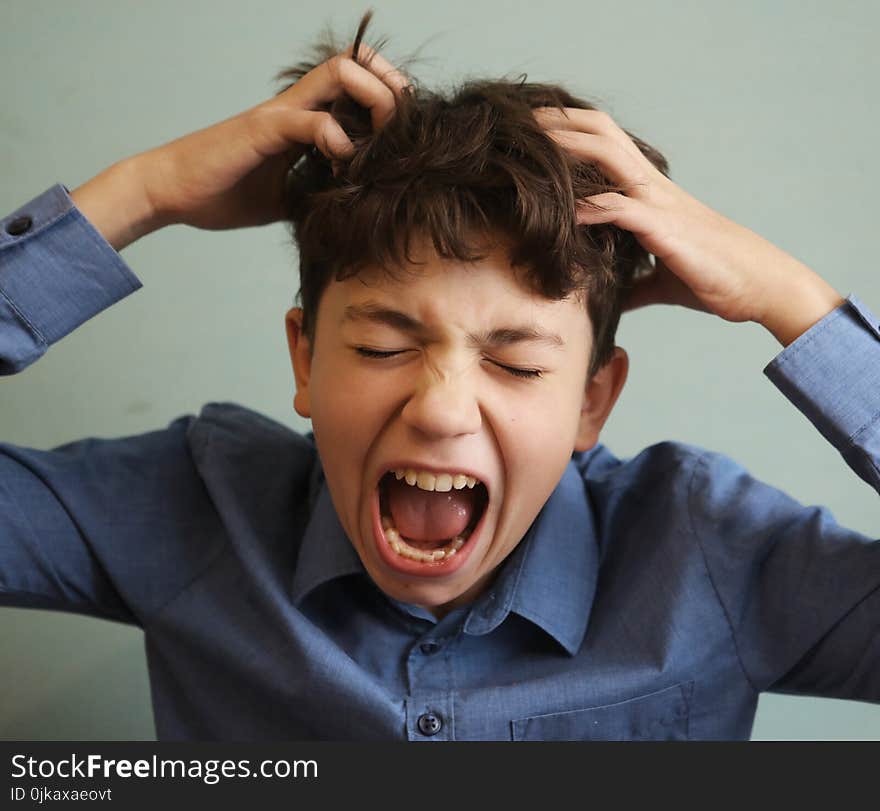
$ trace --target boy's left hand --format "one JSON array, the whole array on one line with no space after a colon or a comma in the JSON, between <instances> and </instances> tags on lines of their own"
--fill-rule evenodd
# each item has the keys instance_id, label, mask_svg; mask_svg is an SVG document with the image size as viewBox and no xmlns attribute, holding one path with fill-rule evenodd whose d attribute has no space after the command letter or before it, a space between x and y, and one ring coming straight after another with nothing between
<instances>
[{"instance_id":1,"label":"boy's left hand","mask_svg":"<svg viewBox=\"0 0 880 811\"><path fill-rule=\"evenodd\" d=\"M577 222L584 224L612 223L633 233L641 245L655 257L655 270L636 284L624 306L624 311L655 303L676 304L715 314L731 322L753 321L762 324L785 346L845 300L815 272L756 233L728 219L691 196L662 173L645 157L630 137L606 112L565 107L565 114L554 108L538 108L534 112L537 121L558 144L582 161L596 164L610 181L626 188L625 194L607 193L585 198L605 208L603 212L578 202Z\"/></svg>"}]
</instances>

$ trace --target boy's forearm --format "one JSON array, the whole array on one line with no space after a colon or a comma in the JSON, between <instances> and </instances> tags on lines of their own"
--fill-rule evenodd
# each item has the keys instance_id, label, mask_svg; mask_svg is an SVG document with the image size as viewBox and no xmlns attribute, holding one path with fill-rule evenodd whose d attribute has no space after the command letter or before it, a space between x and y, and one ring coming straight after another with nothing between
<instances>
[{"instance_id":1,"label":"boy's forearm","mask_svg":"<svg viewBox=\"0 0 880 811\"><path fill-rule=\"evenodd\" d=\"M820 276L805 266L800 264L796 277L796 281L786 286L774 303L769 305L763 318L759 321L785 348L800 336L829 313L844 303L845 299L829 284Z\"/></svg>"},{"instance_id":2,"label":"boy's forearm","mask_svg":"<svg viewBox=\"0 0 880 811\"><path fill-rule=\"evenodd\" d=\"M71 191L70 195L79 210L99 231L115 250L119 251L143 236L159 228L160 224L145 193L140 164L136 156L115 163L82 185Z\"/></svg>"}]
</instances>

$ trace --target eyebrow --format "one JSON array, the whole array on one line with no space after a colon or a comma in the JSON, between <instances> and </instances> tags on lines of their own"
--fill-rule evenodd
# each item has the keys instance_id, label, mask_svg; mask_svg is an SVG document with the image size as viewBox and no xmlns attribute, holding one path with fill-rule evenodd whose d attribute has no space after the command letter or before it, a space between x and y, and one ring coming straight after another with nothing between
<instances>
[{"instance_id":1,"label":"eyebrow","mask_svg":"<svg viewBox=\"0 0 880 811\"><path fill-rule=\"evenodd\" d=\"M498 347L527 342L544 344L556 348L564 347L564 340L557 334L545 331L531 324L499 327L482 333L469 333L467 337L470 345ZM347 305L341 323L352 321L368 321L387 325L400 331L420 336L430 335L430 329L421 322L407 314L373 301L368 301L357 305Z\"/></svg>"}]
</instances>

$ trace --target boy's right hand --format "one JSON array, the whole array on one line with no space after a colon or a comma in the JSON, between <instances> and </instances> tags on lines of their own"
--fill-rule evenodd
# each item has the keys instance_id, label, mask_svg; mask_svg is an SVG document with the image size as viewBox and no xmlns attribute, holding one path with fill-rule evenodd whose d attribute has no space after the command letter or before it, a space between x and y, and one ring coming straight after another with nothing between
<instances>
[{"instance_id":1,"label":"boy's right hand","mask_svg":"<svg viewBox=\"0 0 880 811\"><path fill-rule=\"evenodd\" d=\"M351 60L352 46L314 68L281 94L233 117L122 161L70 193L77 205L117 250L147 233L170 224L185 224L211 231L269 224L283 218L283 194L287 172L311 143L329 158L346 157L354 148L341 126L322 108L344 93L371 112L373 125L377 130L387 121L410 80L378 54L362 43L358 54L362 62L371 57L367 68Z\"/></svg>"}]
</instances>

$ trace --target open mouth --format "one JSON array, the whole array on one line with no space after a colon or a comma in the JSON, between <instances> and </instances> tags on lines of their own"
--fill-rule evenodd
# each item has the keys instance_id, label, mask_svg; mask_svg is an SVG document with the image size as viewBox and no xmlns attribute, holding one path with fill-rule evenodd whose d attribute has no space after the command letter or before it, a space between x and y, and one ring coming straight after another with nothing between
<instances>
[{"instance_id":1,"label":"open mouth","mask_svg":"<svg viewBox=\"0 0 880 811\"><path fill-rule=\"evenodd\" d=\"M379 541L385 558L407 559L407 570L414 564L435 568L449 569L449 563L468 543L485 514L489 501L488 489L482 482L476 481L471 488L459 487L457 491L404 493L417 501L408 511L401 501L408 501L400 493L412 485L400 481L393 471L388 471L380 481L378 487L381 528ZM422 520L415 531L409 531L406 527L414 527L412 512L422 510ZM439 527L455 527L454 532L431 525L429 514L438 518ZM392 491L397 488L396 509L392 502Z\"/></svg>"}]
</instances>

